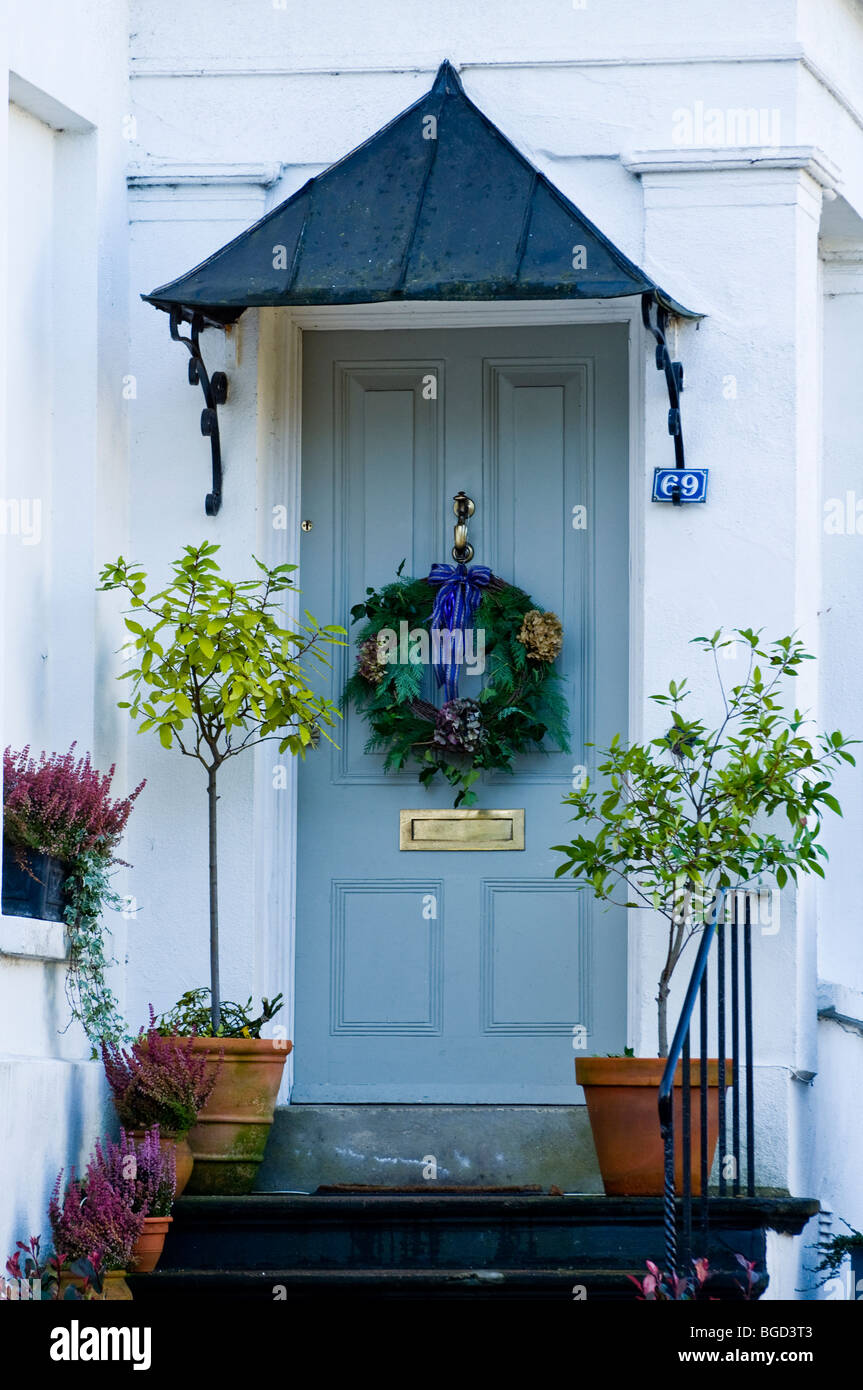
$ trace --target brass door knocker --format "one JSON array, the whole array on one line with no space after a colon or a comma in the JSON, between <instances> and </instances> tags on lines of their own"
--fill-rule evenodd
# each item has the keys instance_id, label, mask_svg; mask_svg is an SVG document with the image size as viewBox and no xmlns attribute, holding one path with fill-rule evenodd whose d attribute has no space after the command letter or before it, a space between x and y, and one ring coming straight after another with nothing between
<instances>
[{"instance_id":1,"label":"brass door knocker","mask_svg":"<svg viewBox=\"0 0 863 1390\"><path fill-rule=\"evenodd\" d=\"M453 496L453 510L457 520L454 530L454 544L451 552L453 560L458 564L468 564L474 558L474 548L468 541L468 524L475 511L475 502L462 491Z\"/></svg>"}]
</instances>

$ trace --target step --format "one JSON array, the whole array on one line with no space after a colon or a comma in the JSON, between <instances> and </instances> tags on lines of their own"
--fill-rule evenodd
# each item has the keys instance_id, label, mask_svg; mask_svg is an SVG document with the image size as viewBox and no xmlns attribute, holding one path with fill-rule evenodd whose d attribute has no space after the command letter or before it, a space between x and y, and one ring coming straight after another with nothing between
<instances>
[{"instance_id":1,"label":"step","mask_svg":"<svg viewBox=\"0 0 863 1390\"><path fill-rule=\"evenodd\" d=\"M423 1182L430 1155L436 1160L438 1183L480 1187L531 1186L599 1194L603 1192L585 1105L294 1104L278 1108L257 1185L259 1191L315 1191L319 1186L364 1183L400 1188Z\"/></svg>"},{"instance_id":2,"label":"step","mask_svg":"<svg viewBox=\"0 0 863 1390\"><path fill-rule=\"evenodd\" d=\"M149 1275L127 1276L135 1299L142 1302L167 1302L191 1298L278 1302L324 1298L356 1298L443 1299L537 1298L573 1301L634 1301L638 1294L625 1271L558 1267L550 1268L493 1270L457 1269L381 1269L321 1270L276 1269L271 1271L229 1271L159 1270ZM740 1298L741 1292L736 1280L727 1275L712 1282L711 1295L725 1299ZM644 1268L631 1271L641 1277Z\"/></svg>"},{"instance_id":3,"label":"step","mask_svg":"<svg viewBox=\"0 0 863 1390\"><path fill-rule=\"evenodd\" d=\"M172 1285L189 1290L196 1285L224 1289L249 1287L256 1298L279 1282L296 1289L305 1280L347 1287L377 1278L387 1286L407 1272L425 1272L436 1288L459 1274L539 1287L551 1271L562 1288L606 1272L626 1284L626 1273L643 1273L648 1258L662 1263L664 1244L662 1199L648 1198L453 1195L301 1196L258 1194L246 1197L182 1197L178 1202L158 1272L144 1278L146 1297ZM819 1206L811 1200L771 1197L714 1199L706 1242L694 1231L693 1254L707 1256L717 1276L732 1281L740 1276L736 1252L766 1269L767 1229L796 1234Z\"/></svg>"}]
</instances>

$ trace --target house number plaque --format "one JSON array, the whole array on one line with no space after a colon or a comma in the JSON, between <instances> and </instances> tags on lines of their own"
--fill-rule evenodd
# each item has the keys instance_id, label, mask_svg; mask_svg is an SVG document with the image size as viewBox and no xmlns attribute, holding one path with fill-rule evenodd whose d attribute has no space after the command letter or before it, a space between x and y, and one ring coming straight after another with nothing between
<instances>
[{"instance_id":1,"label":"house number plaque","mask_svg":"<svg viewBox=\"0 0 863 1390\"><path fill-rule=\"evenodd\" d=\"M503 810L497 809L464 809L448 810L406 809L400 811L400 851L505 851L524 850L524 809Z\"/></svg>"}]
</instances>

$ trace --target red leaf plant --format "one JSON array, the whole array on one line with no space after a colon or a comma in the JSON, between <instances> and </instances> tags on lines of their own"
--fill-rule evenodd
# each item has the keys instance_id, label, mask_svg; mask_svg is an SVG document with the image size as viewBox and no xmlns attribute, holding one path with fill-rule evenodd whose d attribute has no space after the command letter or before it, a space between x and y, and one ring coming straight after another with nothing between
<instances>
[{"instance_id":1,"label":"red leaf plant","mask_svg":"<svg viewBox=\"0 0 863 1390\"><path fill-rule=\"evenodd\" d=\"M4 1283L0 1282L0 1301L38 1301L55 1300L59 1298L59 1284L60 1262L54 1254L49 1253L43 1256L41 1248L41 1236L31 1236L28 1243L17 1241L14 1253L7 1259L5 1267L7 1279Z\"/></svg>"},{"instance_id":2,"label":"red leaf plant","mask_svg":"<svg viewBox=\"0 0 863 1390\"><path fill-rule=\"evenodd\" d=\"M708 1276L708 1263L706 1259L693 1260L693 1269L694 1277L663 1273L653 1261L647 1260L646 1265L648 1273L640 1280L631 1275L627 1276L639 1291L638 1297L642 1301L690 1301L696 1298Z\"/></svg>"},{"instance_id":3,"label":"red leaf plant","mask_svg":"<svg viewBox=\"0 0 863 1390\"><path fill-rule=\"evenodd\" d=\"M652 1260L645 1261L648 1273L640 1280L631 1275L627 1276L638 1290L638 1300L643 1301L694 1301L708 1297L704 1287L710 1275L709 1263L706 1257L692 1260L692 1275L665 1274ZM735 1259L747 1271L747 1283L745 1287L738 1280L734 1281L745 1300L755 1299L755 1277L756 1261L749 1261L738 1252Z\"/></svg>"}]
</instances>

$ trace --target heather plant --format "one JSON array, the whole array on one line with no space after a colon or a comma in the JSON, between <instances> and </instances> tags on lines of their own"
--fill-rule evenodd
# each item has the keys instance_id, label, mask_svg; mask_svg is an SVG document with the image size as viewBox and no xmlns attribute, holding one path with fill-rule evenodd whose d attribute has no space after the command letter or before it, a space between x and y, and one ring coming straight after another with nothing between
<instances>
[{"instance_id":1,"label":"heather plant","mask_svg":"<svg viewBox=\"0 0 863 1390\"><path fill-rule=\"evenodd\" d=\"M127 1269L132 1258L132 1249L144 1227L144 1213L133 1209L133 1183L112 1181L98 1146L96 1154L90 1159L84 1179L76 1178L73 1171L66 1186L62 1190L63 1170L58 1175L49 1206L49 1214L55 1248L64 1265L85 1259L99 1272Z\"/></svg>"},{"instance_id":2,"label":"heather plant","mask_svg":"<svg viewBox=\"0 0 863 1390\"><path fill-rule=\"evenodd\" d=\"M141 1141L134 1141L137 1161L136 1191L134 1202L136 1210L144 1210L148 1217L164 1217L170 1214L176 1191L176 1177L175 1154L173 1146L161 1147L159 1126L157 1124L148 1129Z\"/></svg>"},{"instance_id":3,"label":"heather plant","mask_svg":"<svg viewBox=\"0 0 863 1390\"><path fill-rule=\"evenodd\" d=\"M97 1141L94 1150L94 1161L109 1183L127 1196L133 1212L144 1217L169 1215L174 1197L176 1182L175 1161L173 1148L161 1149L159 1127L153 1124L139 1141L122 1127L118 1143L108 1139Z\"/></svg>"},{"instance_id":4,"label":"heather plant","mask_svg":"<svg viewBox=\"0 0 863 1390\"><path fill-rule=\"evenodd\" d=\"M121 839L134 804L145 784L141 782L127 798L113 799L110 794L115 765L104 775L92 766L89 754L76 759L74 742L67 753L49 755L43 751L37 760L31 757L29 745L17 753L7 746L4 753L3 786L3 834L12 844L52 856L70 865L82 856L94 852L109 858Z\"/></svg>"},{"instance_id":5,"label":"heather plant","mask_svg":"<svg viewBox=\"0 0 863 1390\"><path fill-rule=\"evenodd\" d=\"M209 1068L207 1054L195 1049L193 1036L183 1041L173 1036L164 1036L157 1027L154 1012L151 1005L149 1029L141 1032L127 1049L103 1039L101 1050L106 1076L111 1089L118 1118L124 1127L131 1130L148 1129L156 1124L167 1134L181 1137L195 1124L197 1116L213 1089L217 1072Z\"/></svg>"},{"instance_id":6,"label":"heather plant","mask_svg":"<svg viewBox=\"0 0 863 1390\"><path fill-rule=\"evenodd\" d=\"M305 670L307 660L328 668L328 649L345 634L340 626L321 627L307 611L303 622L284 623L284 606L294 590L290 574L297 566L283 565L270 569L254 557L260 576L237 583L222 576L215 558L219 545L186 546L165 588L148 592L147 576L140 566L121 558L103 567L101 589L127 593L133 614L124 619L131 638L126 650L134 658L120 678L131 681L130 699L119 703L137 723L139 732L155 732L163 746L198 761L206 773L208 800L210 958L210 1031L218 1037L221 1015L219 951L217 802L220 770L228 760L271 740L281 752L303 757L340 715L331 701L314 693Z\"/></svg>"},{"instance_id":7,"label":"heather plant","mask_svg":"<svg viewBox=\"0 0 863 1390\"><path fill-rule=\"evenodd\" d=\"M597 767L604 784L598 791L587 782L564 799L589 831L554 849L565 856L555 875L570 874L601 901L617 901L628 907L653 908L666 919L666 950L657 993L659 1056L668 1056L668 1003L672 975L689 941L703 928L691 909L694 900L710 901L717 889L741 890L767 873L780 889L803 873L823 877L827 852L819 838L825 811L842 814L831 787L841 761L854 765L850 741L838 731L809 735L805 714L788 705L789 688L802 663L814 659L792 635L764 644L758 631L739 629L729 636L719 631L693 641L712 662L723 712L715 729L698 717L686 718L687 681L670 681L668 692L650 698L669 713L667 730L652 741L626 746L616 734ZM742 680L728 688L718 660L742 651L746 670Z\"/></svg>"},{"instance_id":8,"label":"heather plant","mask_svg":"<svg viewBox=\"0 0 863 1390\"><path fill-rule=\"evenodd\" d=\"M4 835L23 864L25 850L52 856L67 865L65 921L69 930L70 953L66 979L66 993L72 1017L81 1023L96 1055L96 1047L104 1036L116 1042L126 1037L124 1022L106 979L106 972L115 961L107 948L103 915L106 909L118 909L122 904L112 885L113 865L124 863L114 856L137 798L146 783L142 781L127 798L112 798L110 792L115 770L114 764L105 775L93 767L88 754L76 759L74 742L67 753L31 757L29 746L17 752L7 747L4 753Z\"/></svg>"}]
</instances>

